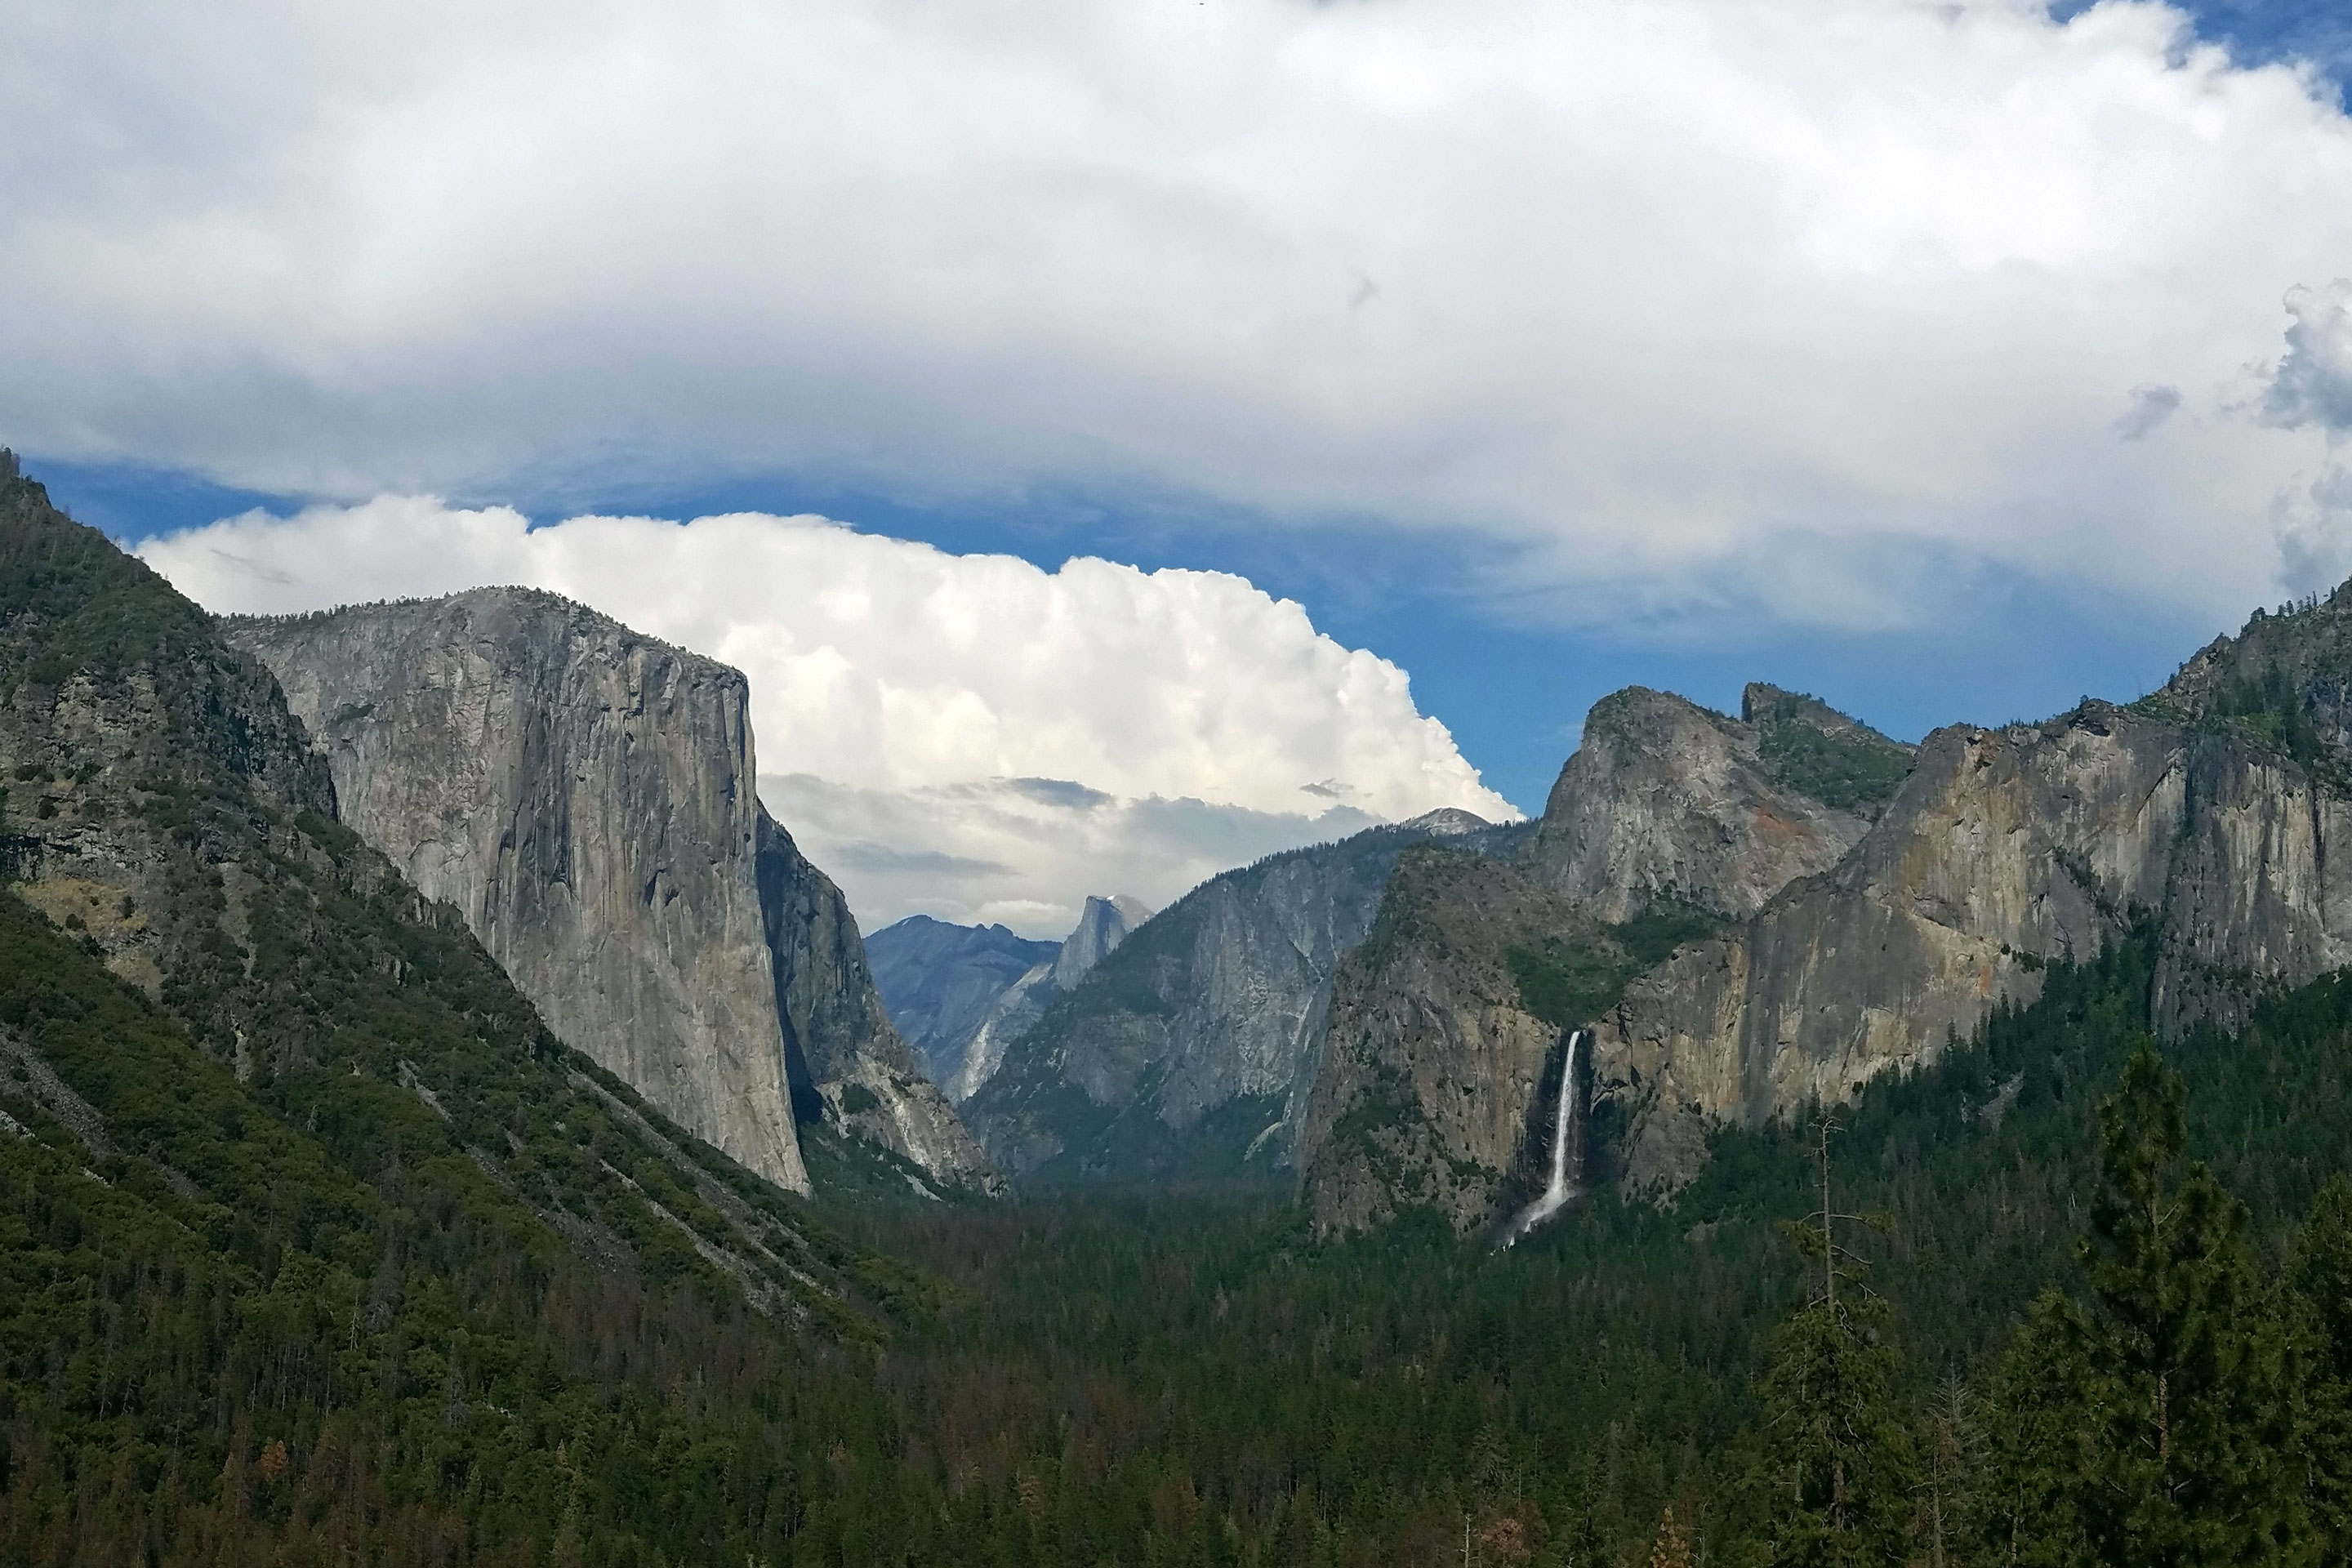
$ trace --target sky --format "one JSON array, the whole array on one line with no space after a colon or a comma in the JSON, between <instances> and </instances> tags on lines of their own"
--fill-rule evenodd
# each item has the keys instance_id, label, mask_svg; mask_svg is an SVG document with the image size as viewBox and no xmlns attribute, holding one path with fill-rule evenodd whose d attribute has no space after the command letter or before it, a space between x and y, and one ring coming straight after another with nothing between
<instances>
[{"instance_id":1,"label":"sky","mask_svg":"<svg viewBox=\"0 0 2352 1568\"><path fill-rule=\"evenodd\" d=\"M2138 695L2245 614L2352 574L2352 127L2340 104L2352 28L2315 4L2043 5L2028 0L811 0L801 6L423 4L381 14L239 0L203 11L130 1L0 15L0 436L62 501L217 610L283 610L517 579L556 588L751 675L763 795L874 928L912 911L1058 935L1089 890L1165 901L1223 864L1435 807L1537 813L1593 700L1643 683L1734 711L1749 679L1811 691L1901 737Z\"/></svg>"}]
</instances>

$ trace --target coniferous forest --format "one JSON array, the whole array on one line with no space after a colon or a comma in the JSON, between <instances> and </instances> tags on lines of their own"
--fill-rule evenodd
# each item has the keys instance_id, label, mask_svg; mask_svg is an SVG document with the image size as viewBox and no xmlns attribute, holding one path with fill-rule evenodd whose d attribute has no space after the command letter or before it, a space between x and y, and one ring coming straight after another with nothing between
<instances>
[{"instance_id":1,"label":"coniferous forest","mask_svg":"<svg viewBox=\"0 0 2352 1568\"><path fill-rule=\"evenodd\" d=\"M1828 1124L1832 1252L1822 1249L1821 1123L1721 1136L1708 1175L1669 1211L1592 1202L1509 1253L1486 1253L1432 1225L1317 1247L1277 1193L1171 1194L793 1216L863 1288L857 1312L774 1321L688 1261L628 1280L580 1265L479 1175L437 1120L373 1085L244 1087L58 931L13 902L5 910L4 1021L103 1116L110 1152L94 1157L12 1070L5 1189L5 1558L21 1563L1827 1563L2330 1562L2343 1553L2352 1498L2352 1111L2337 1063L2352 1024L2352 986L2331 980L2275 1001L2236 1039L2200 1034L2159 1055L2143 1030L2147 958L2127 947L2072 971L1932 1070L1874 1089ZM570 1147L593 1152L614 1129L587 1126Z\"/></svg>"},{"instance_id":2,"label":"coniferous forest","mask_svg":"<svg viewBox=\"0 0 2352 1568\"><path fill-rule=\"evenodd\" d=\"M2262 1002L2241 1029L2151 1037L2152 935L2046 972L2039 998L1834 1111L1717 1135L1703 1176L1662 1206L1596 1193L1505 1253L1422 1216L1355 1240L1316 1242L1283 1189L1035 1193L1011 1202L792 1198L694 1142L549 1033L449 910L421 901L289 773L202 613L14 479L0 525L0 679L14 751L7 850L20 861L61 824L149 856L157 903L89 897L69 913L0 899L0 1563L32 1564L1354 1564L2330 1563L2352 1548L2352 982L2332 977ZM150 921L172 963L145 989L107 969L94 924Z\"/></svg>"}]
</instances>

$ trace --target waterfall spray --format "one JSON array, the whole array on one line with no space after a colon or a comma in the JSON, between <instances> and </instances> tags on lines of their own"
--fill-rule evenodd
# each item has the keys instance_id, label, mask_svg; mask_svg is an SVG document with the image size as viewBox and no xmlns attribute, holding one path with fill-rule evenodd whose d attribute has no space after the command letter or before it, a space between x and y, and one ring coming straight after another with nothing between
<instances>
[{"instance_id":1,"label":"waterfall spray","mask_svg":"<svg viewBox=\"0 0 2352 1568\"><path fill-rule=\"evenodd\" d=\"M1501 1246L1507 1247L1563 1207L1577 1192L1568 1174L1570 1131L1575 1106L1575 1066L1577 1047L1585 1032L1579 1030L1570 1035L1563 1063L1555 1121L1549 1182L1543 1194L1515 1216L1507 1231Z\"/></svg>"}]
</instances>

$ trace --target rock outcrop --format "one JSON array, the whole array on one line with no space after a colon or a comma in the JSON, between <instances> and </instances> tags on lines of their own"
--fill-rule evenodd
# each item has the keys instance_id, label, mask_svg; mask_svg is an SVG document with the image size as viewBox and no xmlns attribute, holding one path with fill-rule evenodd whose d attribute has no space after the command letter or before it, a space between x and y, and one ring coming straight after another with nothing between
<instances>
[{"instance_id":1,"label":"rock outcrop","mask_svg":"<svg viewBox=\"0 0 2352 1568\"><path fill-rule=\"evenodd\" d=\"M966 1040L961 1055L942 1086L956 1103L968 1102L998 1071L1009 1049L1034 1027L1054 998L1074 988L1137 927L1150 919L1153 911L1141 901L1124 895L1089 896L1072 931L1049 957L1023 973L1001 994Z\"/></svg>"},{"instance_id":2,"label":"rock outcrop","mask_svg":"<svg viewBox=\"0 0 2352 1568\"><path fill-rule=\"evenodd\" d=\"M1410 1208L1431 1209L1464 1233L1495 1219L1561 1091L1560 1028L1533 1013L1513 968L1514 952L1537 936L1598 938L1594 922L1504 863L1425 846L1406 851L1390 878L1370 937L1337 966L1320 1065L1309 1096L1298 1157L1302 1194L1314 1226L1324 1234L1372 1227Z\"/></svg>"},{"instance_id":3,"label":"rock outcrop","mask_svg":"<svg viewBox=\"0 0 2352 1568\"><path fill-rule=\"evenodd\" d=\"M1671 1189L1693 1172L1706 1121L1752 1121L1846 1097L1875 1073L1927 1059L1973 1028L2000 999L2031 1000L2046 962L2089 954L2144 920L2158 942L2154 1020L2168 1030L2205 1016L2232 1023L2262 985L2301 981L2352 961L2352 808L2332 771L2343 728L2336 702L2352 670L2344 605L2308 609L2303 628L2255 623L2245 640L2273 643L2251 659L2229 638L2199 655L2166 691L2128 710L2093 701L2040 726L1952 727L1928 736L1902 792L1832 871L1792 884L1730 937L1688 949L1633 985L1598 1026L1595 1094L1615 1102L1630 1129L1626 1178L1634 1188ZM2249 661L2263 672L2251 697L2232 670ZM2308 765L2278 743L2296 732L2312 747Z\"/></svg>"},{"instance_id":4,"label":"rock outcrop","mask_svg":"<svg viewBox=\"0 0 2352 1568\"><path fill-rule=\"evenodd\" d=\"M1058 990L1072 990L1134 931L1150 919L1154 911L1140 900L1126 895L1087 897L1078 921L1057 950L1053 965L1053 978Z\"/></svg>"},{"instance_id":5,"label":"rock outcrop","mask_svg":"<svg viewBox=\"0 0 2352 1568\"><path fill-rule=\"evenodd\" d=\"M1520 830L1487 827L1465 834L1451 820L1442 829L1388 826L1213 877L1137 930L1079 985L1057 996L1010 1050L997 1073L965 1109L999 1167L1051 1180L1132 1179L1147 1175L1265 1176L1290 1165L1319 1047L1332 969L1370 931L1388 875L1404 848L1444 834L1452 842L1512 847Z\"/></svg>"},{"instance_id":6,"label":"rock outcrop","mask_svg":"<svg viewBox=\"0 0 2352 1568\"><path fill-rule=\"evenodd\" d=\"M1076 985L1135 928L1152 916L1150 907L1129 896L1087 897L1075 929L1060 943L1024 940L1001 925L966 928L916 915L887 928L868 942L880 994L900 1031L916 1044L932 1078L955 1103L966 1101L993 1076L1009 1047L1027 1032L1055 996Z\"/></svg>"},{"instance_id":7,"label":"rock outcrop","mask_svg":"<svg viewBox=\"0 0 2352 1568\"><path fill-rule=\"evenodd\" d=\"M845 906L759 806L744 679L735 670L641 636L558 595L490 588L435 601L358 606L313 616L224 622L226 638L267 664L328 762L339 814L429 897L449 902L557 1030L686 1127L773 1180L805 1192L809 1181L794 1127L787 1063L798 1052L821 1083L874 1079L894 1086L906 1049L881 1016ZM982 1165L938 1095L917 1078L911 1089L868 1088L892 1104L865 1130L950 1181Z\"/></svg>"},{"instance_id":8,"label":"rock outcrop","mask_svg":"<svg viewBox=\"0 0 2352 1568\"><path fill-rule=\"evenodd\" d=\"M1598 702L1515 867L1416 851L1390 881L1373 938L1339 967L1298 1158L1303 1193L1321 1230L1370 1226L1404 1207L1431 1206L1465 1231L1491 1222L1506 1198L1520 1197L1530 1097L1568 1026L1615 1005L1637 973L1765 907L1785 887L1835 866L1884 811L1911 763L1911 750L1807 698L1762 684L1748 686L1738 721L1665 693L1629 688Z\"/></svg>"},{"instance_id":9,"label":"rock outcrop","mask_svg":"<svg viewBox=\"0 0 2352 1568\"><path fill-rule=\"evenodd\" d=\"M1787 882L1829 869L1863 835L1909 765L1909 750L1808 698L1757 683L1747 688L1741 720L1734 721L1671 694L1631 687L1596 702L1586 720L1581 744L1559 774L1527 857L1537 881L1603 921L1624 921L1664 894L1732 916L1750 916Z\"/></svg>"},{"instance_id":10,"label":"rock outcrop","mask_svg":"<svg viewBox=\"0 0 2352 1568\"><path fill-rule=\"evenodd\" d=\"M847 1131L899 1155L942 1183L993 1192L1001 1185L980 1148L888 1019L877 992L856 925L838 888L803 857L786 832L761 808L757 820L757 887L773 966L776 1010L781 1022L788 1078L797 1093L814 1092Z\"/></svg>"}]
</instances>

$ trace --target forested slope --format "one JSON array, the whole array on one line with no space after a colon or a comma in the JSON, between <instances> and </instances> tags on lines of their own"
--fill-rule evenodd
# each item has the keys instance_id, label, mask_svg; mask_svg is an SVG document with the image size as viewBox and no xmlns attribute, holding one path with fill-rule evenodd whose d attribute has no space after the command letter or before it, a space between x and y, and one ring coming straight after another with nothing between
<instances>
[{"instance_id":1,"label":"forested slope","mask_svg":"<svg viewBox=\"0 0 2352 1568\"><path fill-rule=\"evenodd\" d=\"M209 619L101 537L58 515L9 465L0 482L0 755L8 768L5 848L15 884L0 906L0 1558L4 1561L457 1561L509 1551L615 1561L698 1558L724 1541L757 1548L769 1497L792 1495L816 1424L792 1418L837 1344L878 1342L923 1296L912 1277L850 1247L775 1188L679 1132L551 1035L448 908L426 904L327 812L332 799L267 675L215 638ZM740 1459L761 1474L760 1500L726 1496L718 1476Z\"/></svg>"}]
</instances>

